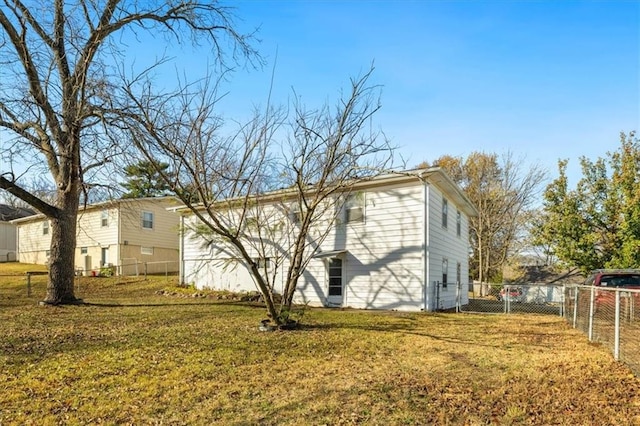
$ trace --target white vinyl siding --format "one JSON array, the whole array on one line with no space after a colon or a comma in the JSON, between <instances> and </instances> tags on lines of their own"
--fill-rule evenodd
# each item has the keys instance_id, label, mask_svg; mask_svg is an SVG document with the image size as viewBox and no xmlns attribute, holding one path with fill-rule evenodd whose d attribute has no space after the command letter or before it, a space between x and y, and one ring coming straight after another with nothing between
<instances>
[{"instance_id":1,"label":"white vinyl siding","mask_svg":"<svg viewBox=\"0 0 640 426\"><path fill-rule=\"evenodd\" d=\"M440 222L443 203L446 199L443 194L434 184L430 188L430 213L438 219L430 221L429 233L430 239L429 245L431 250L430 262L428 266L429 271L427 297L429 305L428 310L440 309L455 306L456 285L449 285L445 288L436 289L436 283L442 283L444 274L451 282L451 265L461 264L461 283L468 284L468 267L469 245L468 238L457 238L457 224L455 229L444 228ZM460 223L461 236L468 236L468 217L461 212ZM444 263L443 258L447 258L447 271L443 270ZM467 293L463 291L461 296L465 297ZM454 206L460 211L460 207Z\"/></svg>"},{"instance_id":2,"label":"white vinyl siding","mask_svg":"<svg viewBox=\"0 0 640 426\"><path fill-rule=\"evenodd\" d=\"M456 286L449 286L441 296L437 308L433 296L426 306L427 295L433 288L433 283L443 279L443 273L451 280L454 266L460 265L460 274L464 277L468 276L468 243L465 238L456 238L457 227L443 228L442 223L443 201L460 211L454 200L460 200L459 195L449 198L434 184L416 180L365 187L358 191L363 222L349 223L346 216L329 229L329 234L323 242L313 247L315 254L300 278L293 301L314 305L334 305L335 295L330 295L331 259L340 257L342 270L342 306L363 309L393 309L411 311L449 307L455 302ZM184 283L193 284L197 287L237 291L256 290L252 277L243 261L234 256L232 248L222 246L213 249L200 238L188 232L183 238L184 246L182 257ZM283 205L271 208L280 212L287 224L283 230L284 236L295 228L292 201L285 201ZM286 260L279 266L274 284L276 291L281 291L285 278L287 265ZM460 228L462 236L468 235L467 215L461 213ZM184 218L188 227L195 225L194 217L189 215ZM281 246L276 253L290 253L289 247ZM447 259L447 269L443 270L443 258Z\"/></svg>"}]
</instances>

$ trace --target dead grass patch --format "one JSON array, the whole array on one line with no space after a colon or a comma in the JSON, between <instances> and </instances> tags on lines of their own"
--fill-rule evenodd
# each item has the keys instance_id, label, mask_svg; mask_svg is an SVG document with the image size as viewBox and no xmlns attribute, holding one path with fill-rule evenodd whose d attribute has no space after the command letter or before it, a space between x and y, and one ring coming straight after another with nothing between
<instances>
[{"instance_id":1,"label":"dead grass patch","mask_svg":"<svg viewBox=\"0 0 640 426\"><path fill-rule=\"evenodd\" d=\"M0 424L262 424L266 425L333 424L449 424L453 425L516 424L640 424L640 380L610 356L606 349L588 343L582 334L568 327L561 318L551 316L402 313L343 310L307 309L303 327L297 331L264 333L256 329L265 311L256 305L201 298L173 298L154 294L172 284L163 278L142 279L88 278L79 288L86 305L54 307L36 305L45 288L36 287L38 298L17 297L9 303L0 295Z\"/></svg>"}]
</instances>

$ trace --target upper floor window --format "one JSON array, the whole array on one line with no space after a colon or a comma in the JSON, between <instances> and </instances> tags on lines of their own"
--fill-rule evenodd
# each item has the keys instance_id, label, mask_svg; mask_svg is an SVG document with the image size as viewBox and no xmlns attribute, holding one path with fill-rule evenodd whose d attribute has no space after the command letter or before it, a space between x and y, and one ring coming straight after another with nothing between
<instances>
[{"instance_id":1,"label":"upper floor window","mask_svg":"<svg viewBox=\"0 0 640 426\"><path fill-rule=\"evenodd\" d=\"M364 193L355 193L348 196L345 202L345 223L358 222L364 222Z\"/></svg>"},{"instance_id":2,"label":"upper floor window","mask_svg":"<svg viewBox=\"0 0 640 426\"><path fill-rule=\"evenodd\" d=\"M297 204L293 204L290 209L289 214L290 219L293 224L300 224L302 216L301 213L299 206Z\"/></svg>"},{"instance_id":3,"label":"upper floor window","mask_svg":"<svg viewBox=\"0 0 640 426\"><path fill-rule=\"evenodd\" d=\"M461 235L461 226L462 220L461 213L458 209L457 211L456 216L456 232L458 237L462 236Z\"/></svg>"},{"instance_id":4,"label":"upper floor window","mask_svg":"<svg viewBox=\"0 0 640 426\"><path fill-rule=\"evenodd\" d=\"M154 216L152 212L143 211L142 214L142 228L145 229L153 229L154 227Z\"/></svg>"},{"instance_id":5,"label":"upper floor window","mask_svg":"<svg viewBox=\"0 0 640 426\"><path fill-rule=\"evenodd\" d=\"M48 235L49 233L49 221L44 221L43 223L42 230L42 234L44 235Z\"/></svg>"},{"instance_id":6,"label":"upper floor window","mask_svg":"<svg viewBox=\"0 0 640 426\"><path fill-rule=\"evenodd\" d=\"M443 197L442 202L442 226L447 229L448 223L448 201L447 199Z\"/></svg>"},{"instance_id":7,"label":"upper floor window","mask_svg":"<svg viewBox=\"0 0 640 426\"><path fill-rule=\"evenodd\" d=\"M107 227L108 225L108 212L107 210L103 210L101 213L101 226L103 227Z\"/></svg>"}]
</instances>

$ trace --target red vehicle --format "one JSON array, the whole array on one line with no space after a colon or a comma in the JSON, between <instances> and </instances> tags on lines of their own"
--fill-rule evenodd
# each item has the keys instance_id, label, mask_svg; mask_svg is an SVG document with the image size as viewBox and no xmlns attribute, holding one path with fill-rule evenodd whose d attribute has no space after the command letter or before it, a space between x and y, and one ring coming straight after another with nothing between
<instances>
[{"instance_id":1,"label":"red vehicle","mask_svg":"<svg viewBox=\"0 0 640 426\"><path fill-rule=\"evenodd\" d=\"M522 301L523 292L522 288L518 287L503 287L500 291L496 297L498 301L518 302L518 303Z\"/></svg>"},{"instance_id":2,"label":"red vehicle","mask_svg":"<svg viewBox=\"0 0 640 426\"><path fill-rule=\"evenodd\" d=\"M584 284L598 287L631 289L640 290L640 269L599 269L593 271ZM615 291L596 291L595 300L598 304L602 303L613 304L615 299ZM633 297L637 300L640 300L640 293L633 293ZM628 297L629 293L623 294Z\"/></svg>"}]
</instances>

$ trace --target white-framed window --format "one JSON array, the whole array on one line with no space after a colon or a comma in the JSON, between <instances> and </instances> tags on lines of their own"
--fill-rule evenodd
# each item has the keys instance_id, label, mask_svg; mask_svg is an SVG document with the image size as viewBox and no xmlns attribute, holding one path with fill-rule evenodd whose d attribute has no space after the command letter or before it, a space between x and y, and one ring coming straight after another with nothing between
<instances>
[{"instance_id":1,"label":"white-framed window","mask_svg":"<svg viewBox=\"0 0 640 426\"><path fill-rule=\"evenodd\" d=\"M144 211L142 213L142 228L145 229L153 229L154 227L154 215L152 212Z\"/></svg>"},{"instance_id":2,"label":"white-framed window","mask_svg":"<svg viewBox=\"0 0 640 426\"><path fill-rule=\"evenodd\" d=\"M442 226L443 228L447 228L448 224L448 201L447 199L443 197L442 202Z\"/></svg>"},{"instance_id":3,"label":"white-framed window","mask_svg":"<svg viewBox=\"0 0 640 426\"><path fill-rule=\"evenodd\" d=\"M267 257L265 258L258 258L254 259L255 262L259 270L265 270L269 271L272 270L272 262L271 258Z\"/></svg>"},{"instance_id":4,"label":"white-framed window","mask_svg":"<svg viewBox=\"0 0 640 426\"><path fill-rule=\"evenodd\" d=\"M442 263L442 287L446 289L448 282L448 260L447 258L443 258Z\"/></svg>"},{"instance_id":5,"label":"white-framed window","mask_svg":"<svg viewBox=\"0 0 640 426\"><path fill-rule=\"evenodd\" d=\"M346 200L344 205L345 215L345 222L348 223L364 222L365 214L365 195L362 191L358 193L354 193L349 195Z\"/></svg>"},{"instance_id":6,"label":"white-framed window","mask_svg":"<svg viewBox=\"0 0 640 426\"><path fill-rule=\"evenodd\" d=\"M43 223L42 228L42 234L44 235L48 235L49 233L49 227L50 229L49 221L45 220Z\"/></svg>"},{"instance_id":7,"label":"white-framed window","mask_svg":"<svg viewBox=\"0 0 640 426\"><path fill-rule=\"evenodd\" d=\"M101 213L101 227L108 227L108 210L102 210Z\"/></svg>"},{"instance_id":8,"label":"white-framed window","mask_svg":"<svg viewBox=\"0 0 640 426\"><path fill-rule=\"evenodd\" d=\"M86 247L82 247L80 248L80 252L83 256L84 255L88 254L88 248Z\"/></svg>"},{"instance_id":9,"label":"white-framed window","mask_svg":"<svg viewBox=\"0 0 640 426\"><path fill-rule=\"evenodd\" d=\"M299 206L297 204L293 204L290 208L289 213L289 217L291 222L296 225L301 223L301 214Z\"/></svg>"},{"instance_id":10,"label":"white-framed window","mask_svg":"<svg viewBox=\"0 0 640 426\"><path fill-rule=\"evenodd\" d=\"M245 227L249 229L257 229L258 227L259 222L257 217L255 216L247 216L245 219Z\"/></svg>"},{"instance_id":11,"label":"white-framed window","mask_svg":"<svg viewBox=\"0 0 640 426\"><path fill-rule=\"evenodd\" d=\"M459 238L461 235L462 218L461 213L458 209L456 215L456 233Z\"/></svg>"},{"instance_id":12,"label":"white-framed window","mask_svg":"<svg viewBox=\"0 0 640 426\"><path fill-rule=\"evenodd\" d=\"M141 254L144 255L153 255L154 253L154 248L152 247L147 247L141 246Z\"/></svg>"}]
</instances>

